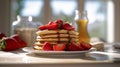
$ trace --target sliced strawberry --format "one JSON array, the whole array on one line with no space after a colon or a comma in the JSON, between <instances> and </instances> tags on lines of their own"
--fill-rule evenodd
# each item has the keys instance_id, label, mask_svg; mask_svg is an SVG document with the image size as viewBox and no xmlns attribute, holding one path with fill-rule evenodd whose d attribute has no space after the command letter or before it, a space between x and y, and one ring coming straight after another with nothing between
<instances>
[{"instance_id":1,"label":"sliced strawberry","mask_svg":"<svg viewBox=\"0 0 120 67\"><path fill-rule=\"evenodd\" d=\"M50 43L49 42L45 42L43 46L42 45L42 50L49 51L49 50L53 50L53 49Z\"/></svg>"},{"instance_id":2,"label":"sliced strawberry","mask_svg":"<svg viewBox=\"0 0 120 67\"><path fill-rule=\"evenodd\" d=\"M54 24L53 23L53 21L49 21L48 25Z\"/></svg>"},{"instance_id":3,"label":"sliced strawberry","mask_svg":"<svg viewBox=\"0 0 120 67\"><path fill-rule=\"evenodd\" d=\"M40 30L45 30L46 28L46 26L44 25L40 26L39 27Z\"/></svg>"},{"instance_id":4,"label":"sliced strawberry","mask_svg":"<svg viewBox=\"0 0 120 67\"><path fill-rule=\"evenodd\" d=\"M80 45L83 49L84 47L84 50L88 50L93 46L90 44L85 42L81 42Z\"/></svg>"},{"instance_id":5,"label":"sliced strawberry","mask_svg":"<svg viewBox=\"0 0 120 67\"><path fill-rule=\"evenodd\" d=\"M69 44L67 50L70 51L79 51L83 50L83 48L78 46L75 42L73 42Z\"/></svg>"},{"instance_id":6,"label":"sliced strawberry","mask_svg":"<svg viewBox=\"0 0 120 67\"><path fill-rule=\"evenodd\" d=\"M58 28L61 29L62 29L63 21L61 20L56 20L53 22L58 24Z\"/></svg>"},{"instance_id":7,"label":"sliced strawberry","mask_svg":"<svg viewBox=\"0 0 120 67\"><path fill-rule=\"evenodd\" d=\"M59 24L63 24L63 21L61 20L55 20L54 22Z\"/></svg>"},{"instance_id":8,"label":"sliced strawberry","mask_svg":"<svg viewBox=\"0 0 120 67\"><path fill-rule=\"evenodd\" d=\"M53 50L56 51L64 51L66 48L66 44L54 44L53 46Z\"/></svg>"},{"instance_id":9,"label":"sliced strawberry","mask_svg":"<svg viewBox=\"0 0 120 67\"><path fill-rule=\"evenodd\" d=\"M53 23L50 25L46 25L46 29L51 30L58 29L58 24L57 23Z\"/></svg>"},{"instance_id":10,"label":"sliced strawberry","mask_svg":"<svg viewBox=\"0 0 120 67\"><path fill-rule=\"evenodd\" d=\"M15 34L10 37L13 38L20 44L21 48L28 46L27 45L27 43L23 40L22 40L18 34Z\"/></svg>"},{"instance_id":11,"label":"sliced strawberry","mask_svg":"<svg viewBox=\"0 0 120 67\"><path fill-rule=\"evenodd\" d=\"M68 23L64 23L62 27L67 30L75 30L75 28L69 24Z\"/></svg>"},{"instance_id":12,"label":"sliced strawberry","mask_svg":"<svg viewBox=\"0 0 120 67\"><path fill-rule=\"evenodd\" d=\"M0 39L3 39L1 38L6 37L6 35L4 33L0 32Z\"/></svg>"},{"instance_id":13,"label":"sliced strawberry","mask_svg":"<svg viewBox=\"0 0 120 67\"><path fill-rule=\"evenodd\" d=\"M20 48L20 44L14 39L9 37L7 37L3 38L0 42L0 49L4 51L11 51L16 50Z\"/></svg>"}]
</instances>

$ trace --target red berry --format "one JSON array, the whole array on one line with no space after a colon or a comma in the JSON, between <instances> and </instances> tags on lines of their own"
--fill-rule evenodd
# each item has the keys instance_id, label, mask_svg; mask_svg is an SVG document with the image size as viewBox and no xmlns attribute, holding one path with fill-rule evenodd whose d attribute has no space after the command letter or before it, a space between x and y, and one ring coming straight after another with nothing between
<instances>
[{"instance_id":1,"label":"red berry","mask_svg":"<svg viewBox=\"0 0 120 67\"><path fill-rule=\"evenodd\" d=\"M53 50L56 51L64 51L66 48L66 44L54 44L53 46Z\"/></svg>"},{"instance_id":2,"label":"red berry","mask_svg":"<svg viewBox=\"0 0 120 67\"><path fill-rule=\"evenodd\" d=\"M14 39L9 37L7 37L3 38L0 42L0 49L4 51L11 51L16 50L20 48L20 44Z\"/></svg>"},{"instance_id":3,"label":"red berry","mask_svg":"<svg viewBox=\"0 0 120 67\"><path fill-rule=\"evenodd\" d=\"M15 34L10 37L14 39L20 44L21 48L28 46L27 45L27 43L23 40L22 40L18 34Z\"/></svg>"},{"instance_id":4,"label":"red berry","mask_svg":"<svg viewBox=\"0 0 120 67\"><path fill-rule=\"evenodd\" d=\"M42 45L42 50L49 51L49 50L53 50L53 49L50 43L49 42L45 42L43 46Z\"/></svg>"},{"instance_id":5,"label":"red berry","mask_svg":"<svg viewBox=\"0 0 120 67\"><path fill-rule=\"evenodd\" d=\"M53 23L53 21L49 21L48 25L54 24Z\"/></svg>"},{"instance_id":6,"label":"red berry","mask_svg":"<svg viewBox=\"0 0 120 67\"><path fill-rule=\"evenodd\" d=\"M78 46L75 42L73 42L69 44L67 50L72 51L79 51L83 50L83 48Z\"/></svg>"},{"instance_id":7,"label":"red berry","mask_svg":"<svg viewBox=\"0 0 120 67\"><path fill-rule=\"evenodd\" d=\"M45 30L46 28L46 26L44 25L40 26L39 27L40 30Z\"/></svg>"},{"instance_id":8,"label":"red berry","mask_svg":"<svg viewBox=\"0 0 120 67\"><path fill-rule=\"evenodd\" d=\"M63 24L63 21L61 20L55 20L54 23L61 24Z\"/></svg>"},{"instance_id":9,"label":"red berry","mask_svg":"<svg viewBox=\"0 0 120 67\"><path fill-rule=\"evenodd\" d=\"M58 24L57 23L53 23L50 25L46 25L46 27L49 31L50 30L58 29Z\"/></svg>"},{"instance_id":10,"label":"red berry","mask_svg":"<svg viewBox=\"0 0 120 67\"><path fill-rule=\"evenodd\" d=\"M80 45L83 49L84 47L84 50L88 50L93 46L90 44L85 42L81 42Z\"/></svg>"},{"instance_id":11,"label":"red berry","mask_svg":"<svg viewBox=\"0 0 120 67\"><path fill-rule=\"evenodd\" d=\"M64 23L62 27L67 30L75 30L75 28L69 24L68 23Z\"/></svg>"},{"instance_id":12,"label":"red berry","mask_svg":"<svg viewBox=\"0 0 120 67\"><path fill-rule=\"evenodd\" d=\"M0 32L0 39L3 39L1 38L6 37L6 35L4 33Z\"/></svg>"},{"instance_id":13,"label":"red berry","mask_svg":"<svg viewBox=\"0 0 120 67\"><path fill-rule=\"evenodd\" d=\"M62 29L63 21L61 20L56 20L53 22L58 24L58 28L61 29Z\"/></svg>"}]
</instances>

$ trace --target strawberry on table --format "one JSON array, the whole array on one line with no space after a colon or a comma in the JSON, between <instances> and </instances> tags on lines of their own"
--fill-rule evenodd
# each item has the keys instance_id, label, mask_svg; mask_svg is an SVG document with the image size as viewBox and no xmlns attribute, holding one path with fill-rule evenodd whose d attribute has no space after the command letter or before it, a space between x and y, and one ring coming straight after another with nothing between
<instances>
[{"instance_id":1,"label":"strawberry on table","mask_svg":"<svg viewBox=\"0 0 120 67\"><path fill-rule=\"evenodd\" d=\"M0 42L0 49L4 51L11 51L16 50L20 48L20 44L14 39L9 37L4 37Z\"/></svg>"},{"instance_id":2,"label":"strawberry on table","mask_svg":"<svg viewBox=\"0 0 120 67\"><path fill-rule=\"evenodd\" d=\"M66 44L54 44L53 46L53 50L56 51L64 51L66 48Z\"/></svg>"},{"instance_id":3,"label":"strawberry on table","mask_svg":"<svg viewBox=\"0 0 120 67\"><path fill-rule=\"evenodd\" d=\"M18 34L15 34L10 37L14 39L20 44L21 49L22 48L27 46L27 43L23 40L20 38Z\"/></svg>"},{"instance_id":4,"label":"strawberry on table","mask_svg":"<svg viewBox=\"0 0 120 67\"><path fill-rule=\"evenodd\" d=\"M3 39L1 38L6 37L6 35L4 33L0 32L0 39Z\"/></svg>"},{"instance_id":5,"label":"strawberry on table","mask_svg":"<svg viewBox=\"0 0 120 67\"><path fill-rule=\"evenodd\" d=\"M50 43L49 42L45 42L42 47L42 50L49 51L49 50L53 50L53 49Z\"/></svg>"}]
</instances>

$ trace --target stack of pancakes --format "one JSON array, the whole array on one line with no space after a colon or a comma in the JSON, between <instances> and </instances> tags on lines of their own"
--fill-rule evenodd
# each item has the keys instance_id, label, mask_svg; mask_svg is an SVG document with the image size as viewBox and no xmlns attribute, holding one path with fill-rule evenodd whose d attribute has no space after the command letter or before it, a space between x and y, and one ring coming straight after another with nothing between
<instances>
[{"instance_id":1,"label":"stack of pancakes","mask_svg":"<svg viewBox=\"0 0 120 67\"><path fill-rule=\"evenodd\" d=\"M71 42L78 42L78 37L79 33L73 30L66 30L62 29L60 30L41 30L40 32L40 30L36 32L37 36L36 41L37 41L34 45L34 49L41 50L43 45L43 43L48 42L51 44L54 44L52 45L62 43L67 44Z\"/></svg>"}]
</instances>

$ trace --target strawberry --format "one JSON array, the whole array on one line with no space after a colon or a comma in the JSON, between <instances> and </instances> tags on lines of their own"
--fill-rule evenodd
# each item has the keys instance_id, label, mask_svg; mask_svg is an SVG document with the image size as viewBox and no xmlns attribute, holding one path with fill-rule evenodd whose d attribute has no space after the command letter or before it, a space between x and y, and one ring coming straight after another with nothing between
<instances>
[{"instance_id":1,"label":"strawberry","mask_svg":"<svg viewBox=\"0 0 120 67\"><path fill-rule=\"evenodd\" d=\"M56 20L53 22L58 24L58 28L61 29L62 29L63 21L61 20Z\"/></svg>"},{"instance_id":2,"label":"strawberry","mask_svg":"<svg viewBox=\"0 0 120 67\"><path fill-rule=\"evenodd\" d=\"M49 21L48 25L54 24L53 23L53 21Z\"/></svg>"},{"instance_id":3,"label":"strawberry","mask_svg":"<svg viewBox=\"0 0 120 67\"><path fill-rule=\"evenodd\" d=\"M40 26L39 27L40 30L45 30L46 28L46 26L44 25Z\"/></svg>"},{"instance_id":4,"label":"strawberry","mask_svg":"<svg viewBox=\"0 0 120 67\"><path fill-rule=\"evenodd\" d=\"M58 29L58 24L57 23L53 23L50 25L46 25L46 27L49 31L50 30Z\"/></svg>"},{"instance_id":5,"label":"strawberry","mask_svg":"<svg viewBox=\"0 0 120 67\"><path fill-rule=\"evenodd\" d=\"M63 24L63 21L61 20L55 20L54 23Z\"/></svg>"},{"instance_id":6,"label":"strawberry","mask_svg":"<svg viewBox=\"0 0 120 67\"><path fill-rule=\"evenodd\" d=\"M75 42L73 42L69 44L67 50L70 51L82 51L83 49L83 48L78 46Z\"/></svg>"},{"instance_id":7,"label":"strawberry","mask_svg":"<svg viewBox=\"0 0 120 67\"><path fill-rule=\"evenodd\" d=\"M43 46L42 45L42 50L49 51L49 50L53 50L53 49L50 43L49 42L45 42Z\"/></svg>"},{"instance_id":8,"label":"strawberry","mask_svg":"<svg viewBox=\"0 0 120 67\"><path fill-rule=\"evenodd\" d=\"M66 48L66 44L54 44L53 46L53 50L56 51L64 51Z\"/></svg>"},{"instance_id":9,"label":"strawberry","mask_svg":"<svg viewBox=\"0 0 120 67\"><path fill-rule=\"evenodd\" d=\"M6 37L6 35L4 33L0 32L0 39L3 39L1 38Z\"/></svg>"},{"instance_id":10,"label":"strawberry","mask_svg":"<svg viewBox=\"0 0 120 67\"><path fill-rule=\"evenodd\" d=\"M18 34L15 34L10 37L14 39L20 44L21 49L22 48L27 46L27 43L23 40L20 38Z\"/></svg>"},{"instance_id":11,"label":"strawberry","mask_svg":"<svg viewBox=\"0 0 120 67\"><path fill-rule=\"evenodd\" d=\"M20 48L20 44L14 39L9 37L4 37L0 42L0 49L4 51L11 51L16 50Z\"/></svg>"},{"instance_id":12,"label":"strawberry","mask_svg":"<svg viewBox=\"0 0 120 67\"><path fill-rule=\"evenodd\" d=\"M81 42L80 45L83 49L84 47L84 50L88 50L93 46L90 44L85 42Z\"/></svg>"},{"instance_id":13,"label":"strawberry","mask_svg":"<svg viewBox=\"0 0 120 67\"><path fill-rule=\"evenodd\" d=\"M75 30L75 28L69 24L68 23L64 23L62 27L67 30Z\"/></svg>"}]
</instances>

